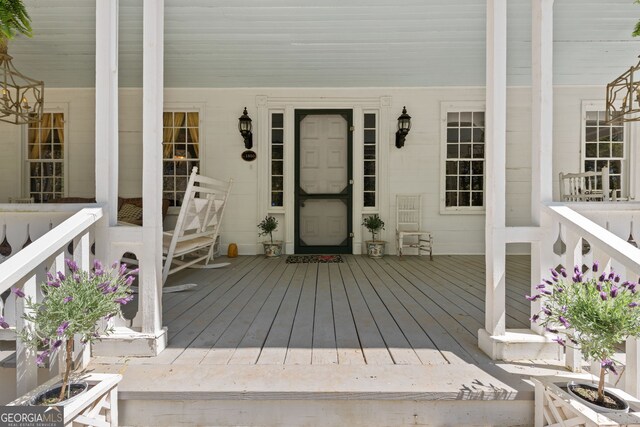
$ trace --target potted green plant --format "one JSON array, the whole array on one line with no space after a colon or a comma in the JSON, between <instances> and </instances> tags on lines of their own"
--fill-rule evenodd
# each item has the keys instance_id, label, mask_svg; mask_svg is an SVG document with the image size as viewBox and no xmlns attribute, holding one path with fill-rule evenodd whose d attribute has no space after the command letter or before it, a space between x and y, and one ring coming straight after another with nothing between
<instances>
[{"instance_id":1,"label":"potted green plant","mask_svg":"<svg viewBox=\"0 0 640 427\"><path fill-rule=\"evenodd\" d=\"M12 39L18 34L22 34L29 37L32 35L31 20L24 5L22 0L0 0L0 54L7 54L7 49L8 41Z\"/></svg>"},{"instance_id":2,"label":"potted green plant","mask_svg":"<svg viewBox=\"0 0 640 427\"><path fill-rule=\"evenodd\" d=\"M61 383L35 396L31 403L36 404L49 404L62 403L87 389L87 383L70 384L70 375L73 369L74 337L78 336L83 344L91 343L101 335L107 335L114 331L112 327L102 328L97 323L101 320L107 320L114 316L121 314L121 305L128 303L133 297L130 287L138 270L128 272L125 264L114 263L110 269L105 269L99 261L94 261L94 267L91 272L80 270L74 260L66 260L67 272L58 271L56 275L48 273L47 281L40 285L43 296L42 301L38 302L28 296L25 302L26 309L23 318L32 325L19 332L20 339L29 347L38 352L36 362L42 364L62 350L66 354ZM19 297L25 296L21 289L13 288L13 292ZM9 326L4 322L0 322L1 327Z\"/></svg>"},{"instance_id":3,"label":"potted green plant","mask_svg":"<svg viewBox=\"0 0 640 427\"><path fill-rule=\"evenodd\" d=\"M362 225L367 228L370 233L371 233L372 239L365 242L367 249L367 254L372 258L380 258L384 255L386 242L381 240L376 240L376 235L379 235L380 231L384 229L385 224L378 214L374 214L363 218Z\"/></svg>"},{"instance_id":4,"label":"potted green plant","mask_svg":"<svg viewBox=\"0 0 640 427\"><path fill-rule=\"evenodd\" d=\"M266 257L277 257L281 256L282 252L283 241L273 241L273 232L278 228L278 222L276 218L272 216L267 216L256 226L260 229L259 236L269 236L269 241L263 241L264 252Z\"/></svg>"},{"instance_id":5,"label":"potted green plant","mask_svg":"<svg viewBox=\"0 0 640 427\"><path fill-rule=\"evenodd\" d=\"M539 293L526 298L531 301L541 300L541 311L532 317L532 322L539 322L547 331L556 335L554 340L563 346L579 348L585 359L599 362L601 367L597 388L587 384L568 383L567 388L569 393L583 400L586 405L599 412L628 411L628 404L613 393L605 389L605 375L607 371L617 375L617 362L613 360L616 347L628 337L640 337L640 295L637 283L622 280L614 271L598 273L598 263L595 261L590 272L583 273L581 266L575 266L573 276L569 279L565 270L551 270L551 280L546 280L537 286Z\"/></svg>"}]
</instances>

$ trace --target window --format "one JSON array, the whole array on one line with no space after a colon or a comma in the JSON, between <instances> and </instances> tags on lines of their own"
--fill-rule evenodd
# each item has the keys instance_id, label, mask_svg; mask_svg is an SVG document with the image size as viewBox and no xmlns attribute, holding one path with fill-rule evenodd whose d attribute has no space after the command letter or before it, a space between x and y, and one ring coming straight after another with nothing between
<instances>
[{"instance_id":1,"label":"window","mask_svg":"<svg viewBox=\"0 0 640 427\"><path fill-rule=\"evenodd\" d=\"M364 207L376 207L376 195L377 181L376 176L377 146L376 141L377 137L376 132L376 113L364 113L364 191L363 195L364 199Z\"/></svg>"},{"instance_id":2,"label":"window","mask_svg":"<svg viewBox=\"0 0 640 427\"><path fill-rule=\"evenodd\" d=\"M444 206L446 210L481 210L484 205L484 174L485 138L484 134L485 116L484 111L453 111L449 110L444 112L446 120L444 129L445 151Z\"/></svg>"},{"instance_id":3,"label":"window","mask_svg":"<svg viewBox=\"0 0 640 427\"><path fill-rule=\"evenodd\" d=\"M36 202L43 202L64 196L64 146L65 142L64 121L64 112L45 112L40 122L28 125L28 137L27 152L29 196Z\"/></svg>"},{"instance_id":4,"label":"window","mask_svg":"<svg viewBox=\"0 0 640 427\"><path fill-rule=\"evenodd\" d=\"M584 171L589 172L594 171L599 172L604 167L608 167L610 179L609 186L611 190L616 192L616 197L622 197L623 179L623 172L626 148L625 139L624 124L618 124L615 125L606 123L605 111L586 109L584 116ZM598 188L602 189L602 183L599 178L597 184Z\"/></svg>"},{"instance_id":5,"label":"window","mask_svg":"<svg viewBox=\"0 0 640 427\"><path fill-rule=\"evenodd\" d=\"M272 113L271 116L271 207L283 207L284 181L284 113Z\"/></svg>"},{"instance_id":6,"label":"window","mask_svg":"<svg viewBox=\"0 0 640 427\"><path fill-rule=\"evenodd\" d=\"M163 112L163 197L170 200L170 206L180 206L182 202L190 174L194 166L199 166L200 144L200 118L198 112Z\"/></svg>"}]
</instances>

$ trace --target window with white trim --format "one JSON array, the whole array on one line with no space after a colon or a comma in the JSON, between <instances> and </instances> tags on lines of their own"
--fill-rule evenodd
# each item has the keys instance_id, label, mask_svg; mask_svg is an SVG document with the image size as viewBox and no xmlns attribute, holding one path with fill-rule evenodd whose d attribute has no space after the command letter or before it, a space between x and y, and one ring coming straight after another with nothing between
<instances>
[{"instance_id":1,"label":"window with white trim","mask_svg":"<svg viewBox=\"0 0 640 427\"><path fill-rule=\"evenodd\" d=\"M36 202L44 202L64 196L65 121L63 112L44 112L41 121L28 125L27 145L28 183L28 195Z\"/></svg>"},{"instance_id":2,"label":"window with white trim","mask_svg":"<svg viewBox=\"0 0 640 427\"><path fill-rule=\"evenodd\" d=\"M604 109L590 109L588 105L584 111L583 120L584 135L583 146L583 172L601 171L603 167L609 167L609 188L614 191L617 198L623 197L626 155L627 151L624 124L615 124L607 123ZM602 182L598 176L597 188L602 189Z\"/></svg>"},{"instance_id":3,"label":"window with white trim","mask_svg":"<svg viewBox=\"0 0 640 427\"><path fill-rule=\"evenodd\" d=\"M370 207L376 207L377 181L377 136L376 127L377 119L375 113L364 113L364 149L363 156L364 160L363 168L364 172L363 180L364 184L363 197L363 205L365 208Z\"/></svg>"},{"instance_id":4,"label":"window with white trim","mask_svg":"<svg viewBox=\"0 0 640 427\"><path fill-rule=\"evenodd\" d=\"M271 203L271 207L284 207L284 118L284 114L279 112L275 112L271 114Z\"/></svg>"},{"instance_id":5,"label":"window with white trim","mask_svg":"<svg viewBox=\"0 0 640 427\"><path fill-rule=\"evenodd\" d=\"M188 181L192 168L200 165L200 116L198 111L165 111L163 115L163 198L170 200L170 206L181 206Z\"/></svg>"},{"instance_id":6,"label":"window with white trim","mask_svg":"<svg viewBox=\"0 0 640 427\"><path fill-rule=\"evenodd\" d=\"M455 109L451 107L443 109L444 119L443 137L444 163L443 206L445 210L456 211L463 211L484 210L485 131L485 114L483 110L461 109Z\"/></svg>"}]
</instances>

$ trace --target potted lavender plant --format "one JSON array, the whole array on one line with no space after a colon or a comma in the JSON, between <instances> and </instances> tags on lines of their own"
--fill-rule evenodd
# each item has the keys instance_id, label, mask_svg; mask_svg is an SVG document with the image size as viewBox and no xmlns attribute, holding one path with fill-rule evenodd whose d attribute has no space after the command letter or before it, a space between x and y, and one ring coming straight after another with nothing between
<instances>
[{"instance_id":1,"label":"potted lavender plant","mask_svg":"<svg viewBox=\"0 0 640 427\"><path fill-rule=\"evenodd\" d=\"M566 386L569 393L583 400L586 405L599 412L628 411L629 404L605 388L605 375L607 371L617 375L617 363L614 359L615 348L628 337L640 337L640 295L637 283L622 280L614 271L598 273L598 263L594 262L591 272L584 273L579 265L575 267L573 276L569 279L565 270L551 270L551 278L537 286L538 294L526 297L531 301L541 299L543 309L530 320L540 323L547 331L556 335L554 340L563 346L578 347L585 359L600 362L601 369L597 388L588 384L570 383Z\"/></svg>"},{"instance_id":2,"label":"potted lavender plant","mask_svg":"<svg viewBox=\"0 0 640 427\"><path fill-rule=\"evenodd\" d=\"M70 384L70 375L73 368L73 355L74 337L79 335L83 344L90 343L102 334L107 335L113 332L113 328L101 329L97 322L121 314L121 305L128 303L133 297L130 288L137 270L127 272L125 264L114 263L110 269L105 269L97 259L91 272L81 270L74 261L67 259L66 263L67 273L60 271L55 276L48 272L48 280L40 286L44 298L40 303L29 298L25 301L26 313L23 318L32 324L20 332L20 338L29 347L39 352L37 359L37 364L42 364L50 357L63 350L66 356L61 383L35 396L31 404L62 404L88 388L86 383ZM24 297L24 292L14 287L13 292L19 297Z\"/></svg>"}]
</instances>

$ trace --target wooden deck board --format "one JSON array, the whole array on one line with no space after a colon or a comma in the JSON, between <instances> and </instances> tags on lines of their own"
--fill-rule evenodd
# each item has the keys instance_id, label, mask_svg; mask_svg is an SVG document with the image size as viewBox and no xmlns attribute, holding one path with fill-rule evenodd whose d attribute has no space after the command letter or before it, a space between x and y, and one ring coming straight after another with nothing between
<instances>
[{"instance_id":1,"label":"wooden deck board","mask_svg":"<svg viewBox=\"0 0 640 427\"><path fill-rule=\"evenodd\" d=\"M487 363L488 359L477 347L477 331L484 324L484 258L480 256L436 256L432 262L427 257L407 256L400 258L388 256L380 260L346 254L341 264L285 264L285 258L275 260L258 257L241 257L228 268L217 270L194 270L177 279L182 282L198 282L198 287L187 292L165 295L164 319L169 329L169 347L158 356L135 364L158 364L303 365L328 365L332 364L359 365L423 365ZM529 258L508 256L507 271L508 325L520 327L527 326L527 305L519 296L530 287Z\"/></svg>"}]
</instances>

